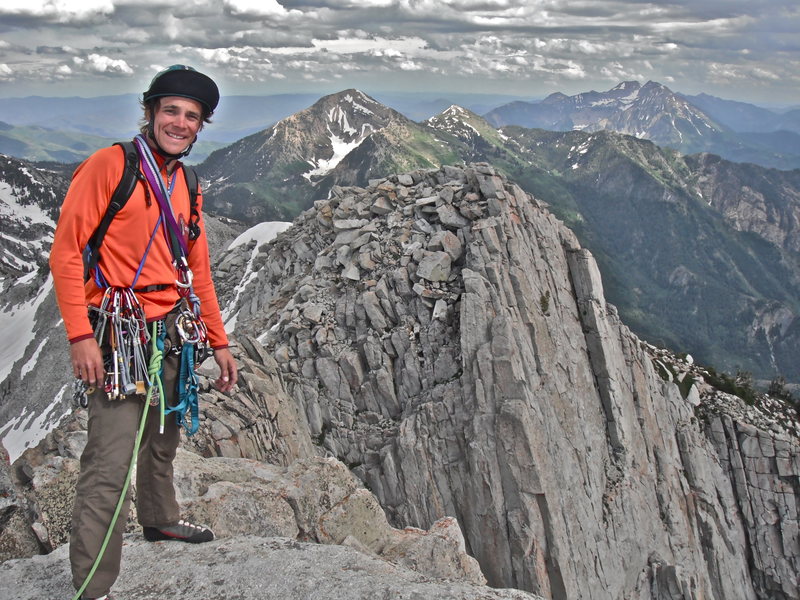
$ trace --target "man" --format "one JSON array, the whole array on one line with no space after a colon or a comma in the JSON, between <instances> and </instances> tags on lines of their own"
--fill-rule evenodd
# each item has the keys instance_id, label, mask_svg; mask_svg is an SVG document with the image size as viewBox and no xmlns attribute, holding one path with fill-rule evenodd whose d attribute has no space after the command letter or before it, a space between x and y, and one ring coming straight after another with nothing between
<instances>
[{"instance_id":1,"label":"man","mask_svg":"<svg viewBox=\"0 0 800 600\"><path fill-rule=\"evenodd\" d=\"M158 375L134 374L131 367L147 354L123 353L123 340L131 327L147 324L148 334L141 332L130 341L151 353L148 335L164 344L163 366L151 356L150 368L160 373L166 407L177 405L179 376L182 344L188 344L181 319L188 319L199 332L205 331L221 373L215 387L227 393L237 382L237 368L230 352L211 276L207 242L200 209L202 197L198 195L195 215L179 159L188 153L204 123L209 122L219 100L218 86L208 77L186 66L175 65L157 74L143 96L144 121L137 141L143 172L151 160L150 182L141 177L127 202L110 223L102 242L99 261L88 280L84 281L83 249L101 220L125 167L125 154L117 145L98 151L77 168L63 204L50 257L57 298L68 335L73 373L87 385L88 415L88 443L82 455L73 513L70 555L74 585L84 599L106 599L120 569L122 537L131 498L126 497L114 523L114 511L124 488L145 404L143 381L133 386L131 379L149 379L148 399L158 391ZM143 424L137 462L137 515L148 541L175 539L195 543L214 539L211 530L181 520L173 486L172 464L179 441L181 415L165 418L161 433L158 409L150 410ZM182 247L186 259L176 258L176 245ZM103 550L104 539L113 521L113 531ZM117 327L130 314L141 315ZM119 309L119 302L132 304L124 310Z\"/></svg>"}]
</instances>

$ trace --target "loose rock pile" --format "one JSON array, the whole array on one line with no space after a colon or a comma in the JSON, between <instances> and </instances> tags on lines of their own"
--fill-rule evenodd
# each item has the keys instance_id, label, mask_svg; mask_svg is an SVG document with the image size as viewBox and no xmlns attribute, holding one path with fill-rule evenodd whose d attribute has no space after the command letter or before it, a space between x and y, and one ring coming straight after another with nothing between
<instances>
[{"instance_id":1,"label":"loose rock pile","mask_svg":"<svg viewBox=\"0 0 800 600\"><path fill-rule=\"evenodd\" d=\"M702 366L695 363L691 356L681 357L668 350L647 344L643 347L651 356L661 377L666 380L678 384L686 400L696 407L695 413L706 422L713 416L726 415L736 421L753 426L772 435L796 440L800 439L800 423L797 408L785 399L756 391L749 381L740 381L742 389L748 393L746 398L719 389L712 384L719 376ZM735 383L737 377L725 376L730 382Z\"/></svg>"}]
</instances>

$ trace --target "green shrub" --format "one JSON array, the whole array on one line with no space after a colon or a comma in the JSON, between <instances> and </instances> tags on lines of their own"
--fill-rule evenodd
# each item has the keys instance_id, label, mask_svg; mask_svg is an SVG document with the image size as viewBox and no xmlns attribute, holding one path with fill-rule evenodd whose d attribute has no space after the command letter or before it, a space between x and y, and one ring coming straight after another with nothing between
<instances>
[{"instance_id":1,"label":"green shrub","mask_svg":"<svg viewBox=\"0 0 800 600\"><path fill-rule=\"evenodd\" d=\"M753 382L752 375L748 372L739 370L735 376L724 373L718 373L711 367L707 367L707 378L709 383L721 391L738 396L748 404L753 405L756 399L757 393L753 386Z\"/></svg>"},{"instance_id":2,"label":"green shrub","mask_svg":"<svg viewBox=\"0 0 800 600\"><path fill-rule=\"evenodd\" d=\"M782 376L776 376L771 382L767 390L767 392L770 396L784 400L793 405L797 405L798 401L786 387L786 379Z\"/></svg>"},{"instance_id":3,"label":"green shrub","mask_svg":"<svg viewBox=\"0 0 800 600\"><path fill-rule=\"evenodd\" d=\"M550 291L548 290L540 296L540 306L542 311L545 315L549 315L550 299Z\"/></svg>"}]
</instances>

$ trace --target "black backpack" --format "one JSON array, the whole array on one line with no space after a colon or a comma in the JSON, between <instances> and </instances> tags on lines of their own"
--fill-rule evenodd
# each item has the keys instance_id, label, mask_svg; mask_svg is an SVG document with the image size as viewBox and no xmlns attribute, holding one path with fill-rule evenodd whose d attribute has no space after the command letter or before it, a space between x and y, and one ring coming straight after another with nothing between
<instances>
[{"instance_id":1,"label":"black backpack","mask_svg":"<svg viewBox=\"0 0 800 600\"><path fill-rule=\"evenodd\" d=\"M120 146L124 152L125 164L122 177L112 195L104 216L90 238L83 252L84 276L84 282L89 280L91 272L98 263L100 256L100 248L107 230L115 216L125 205L132 194L137 182L141 181L145 187L145 191L149 201L149 186L139 167L139 154L133 141L126 141L113 144ZM194 240L200 235L199 220L199 211L197 206L198 190L198 177L196 171L192 168L184 165L182 168L190 198L189 239Z\"/></svg>"}]
</instances>

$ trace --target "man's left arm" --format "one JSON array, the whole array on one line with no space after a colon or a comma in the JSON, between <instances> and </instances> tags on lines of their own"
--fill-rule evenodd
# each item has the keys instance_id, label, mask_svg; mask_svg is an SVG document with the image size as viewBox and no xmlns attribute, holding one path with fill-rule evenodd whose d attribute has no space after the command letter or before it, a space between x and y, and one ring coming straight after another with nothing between
<instances>
[{"instance_id":1,"label":"man's left arm","mask_svg":"<svg viewBox=\"0 0 800 600\"><path fill-rule=\"evenodd\" d=\"M202 210L202 195L198 195L198 205L200 234L190 245L188 264L194 275L193 283L194 291L200 300L201 314L208 330L209 342L214 351L214 358L220 369L220 375L215 384L220 391L226 392L233 388L238 379L238 369L234 358L228 347L228 340L224 327L217 297L211 275L209 252Z\"/></svg>"},{"instance_id":2,"label":"man's left arm","mask_svg":"<svg viewBox=\"0 0 800 600\"><path fill-rule=\"evenodd\" d=\"M221 392L226 393L231 390L238 380L238 371L236 363L229 349L225 348L215 349L213 357L220 369L220 374L218 378L215 382L215 387Z\"/></svg>"}]
</instances>

